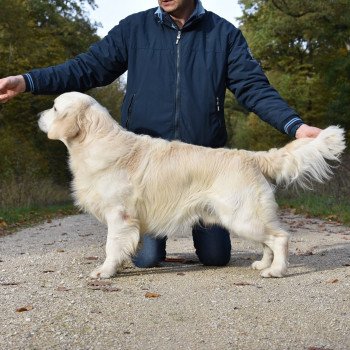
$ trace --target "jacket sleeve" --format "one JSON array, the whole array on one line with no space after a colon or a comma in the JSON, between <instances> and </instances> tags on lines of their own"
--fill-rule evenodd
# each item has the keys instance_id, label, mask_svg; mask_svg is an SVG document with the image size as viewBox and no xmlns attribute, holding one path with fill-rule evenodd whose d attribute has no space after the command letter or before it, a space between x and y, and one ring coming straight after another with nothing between
<instances>
[{"instance_id":1,"label":"jacket sleeve","mask_svg":"<svg viewBox=\"0 0 350 350\"><path fill-rule=\"evenodd\" d=\"M35 94L56 94L71 91L85 91L91 88L107 85L112 82L127 70L127 46L123 37L122 20L121 23L110 31L107 36L100 41L92 45L87 52L79 55L74 58L69 60L62 64L45 68L35 69L23 75L25 79L27 90Z\"/></svg>"},{"instance_id":2,"label":"jacket sleeve","mask_svg":"<svg viewBox=\"0 0 350 350\"><path fill-rule=\"evenodd\" d=\"M230 44L228 62L227 85L228 89L233 92L239 102L248 110L257 114L260 118L274 127L281 132L294 136L298 127L304 123L297 113L285 102L276 90L272 87L257 61L252 56L248 47L247 43L240 30L235 31Z\"/></svg>"}]
</instances>

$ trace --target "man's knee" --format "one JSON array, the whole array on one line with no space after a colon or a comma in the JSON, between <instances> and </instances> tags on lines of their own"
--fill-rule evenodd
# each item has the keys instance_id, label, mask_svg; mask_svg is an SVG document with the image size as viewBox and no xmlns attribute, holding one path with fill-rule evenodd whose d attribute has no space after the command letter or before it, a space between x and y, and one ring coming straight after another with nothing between
<instances>
[{"instance_id":1,"label":"man's knee","mask_svg":"<svg viewBox=\"0 0 350 350\"><path fill-rule=\"evenodd\" d=\"M208 266L224 266L228 264L230 260L231 256L231 244L230 237L228 231L218 226L212 226L207 228L199 225L193 229L193 238L197 256L202 264Z\"/></svg>"},{"instance_id":2,"label":"man's knee","mask_svg":"<svg viewBox=\"0 0 350 350\"><path fill-rule=\"evenodd\" d=\"M133 262L136 267L143 268L149 268L158 266L159 264L162 260L155 256L136 256L133 258Z\"/></svg>"},{"instance_id":3,"label":"man's knee","mask_svg":"<svg viewBox=\"0 0 350 350\"><path fill-rule=\"evenodd\" d=\"M137 253L132 260L135 266L142 268L149 268L158 266L165 259L166 251L165 249L166 245L166 238L155 238L145 235L142 240L140 248Z\"/></svg>"},{"instance_id":4,"label":"man's knee","mask_svg":"<svg viewBox=\"0 0 350 350\"><path fill-rule=\"evenodd\" d=\"M230 250L225 252L221 252L218 254L213 254L206 252L197 252L197 255L201 263L206 266L224 266L228 264L230 260L231 256L231 252Z\"/></svg>"}]
</instances>

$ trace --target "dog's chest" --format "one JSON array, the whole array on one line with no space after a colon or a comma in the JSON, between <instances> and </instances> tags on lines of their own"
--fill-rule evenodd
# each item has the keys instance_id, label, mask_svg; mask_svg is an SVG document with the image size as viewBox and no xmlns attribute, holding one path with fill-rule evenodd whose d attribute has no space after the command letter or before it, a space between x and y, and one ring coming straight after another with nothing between
<instances>
[{"instance_id":1,"label":"dog's chest","mask_svg":"<svg viewBox=\"0 0 350 350\"><path fill-rule=\"evenodd\" d=\"M106 208L123 205L132 191L132 189L126 173L122 171L110 171L108 172L102 172L91 174L87 172L79 172L74 176L72 190L73 188L73 194L77 204L85 210L100 218L101 218L101 213L105 213Z\"/></svg>"}]
</instances>

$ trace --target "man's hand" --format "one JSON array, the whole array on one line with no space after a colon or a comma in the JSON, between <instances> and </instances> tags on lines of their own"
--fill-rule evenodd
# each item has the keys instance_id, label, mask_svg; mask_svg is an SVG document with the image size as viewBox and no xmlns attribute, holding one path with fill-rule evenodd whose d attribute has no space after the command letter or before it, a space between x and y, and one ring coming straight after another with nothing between
<instances>
[{"instance_id":1,"label":"man's hand","mask_svg":"<svg viewBox=\"0 0 350 350\"><path fill-rule=\"evenodd\" d=\"M323 130L316 127L308 126L310 125L303 124L297 129L295 137L298 139L301 138L315 138L319 135L318 134Z\"/></svg>"},{"instance_id":2,"label":"man's hand","mask_svg":"<svg viewBox=\"0 0 350 350\"><path fill-rule=\"evenodd\" d=\"M22 75L18 75L16 76L11 76L1 79L0 80L0 103L4 103L21 93L25 91L26 87L25 81Z\"/></svg>"}]
</instances>

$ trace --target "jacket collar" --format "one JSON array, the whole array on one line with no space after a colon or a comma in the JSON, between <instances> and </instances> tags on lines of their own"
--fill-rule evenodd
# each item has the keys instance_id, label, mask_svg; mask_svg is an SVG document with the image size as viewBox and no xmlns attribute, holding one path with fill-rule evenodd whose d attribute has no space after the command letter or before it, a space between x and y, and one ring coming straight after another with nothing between
<instances>
[{"instance_id":1,"label":"jacket collar","mask_svg":"<svg viewBox=\"0 0 350 350\"><path fill-rule=\"evenodd\" d=\"M165 24L177 30L179 30L177 26L171 18L169 14L167 13L159 6L156 11L155 14L159 23ZM190 17L186 22L184 26L184 28L188 26L195 21L200 18L205 14L205 10L200 0L195 0L196 4L195 10L194 11Z\"/></svg>"}]
</instances>

